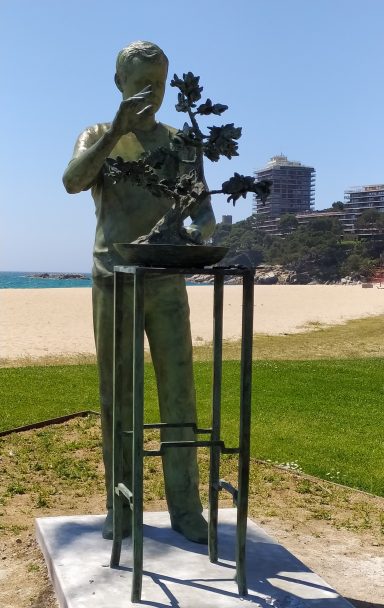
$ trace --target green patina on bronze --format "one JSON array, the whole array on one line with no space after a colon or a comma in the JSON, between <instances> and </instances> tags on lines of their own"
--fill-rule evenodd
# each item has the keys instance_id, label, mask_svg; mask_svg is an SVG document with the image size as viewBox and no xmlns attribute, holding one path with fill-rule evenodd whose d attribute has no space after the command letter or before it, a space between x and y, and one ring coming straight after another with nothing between
<instances>
[{"instance_id":1,"label":"green patina on bronze","mask_svg":"<svg viewBox=\"0 0 384 608\"><path fill-rule=\"evenodd\" d=\"M91 126L80 135L62 180L69 194L91 189L96 209L96 228L93 273L93 318L99 375L104 459L108 510L103 530L104 538L114 538L111 565L119 564L122 537L132 534L134 560L132 602L141 598L142 560L143 456L162 455L166 496L173 528L190 540L209 544L210 561L217 561L217 513L219 488L227 488L237 499L238 513L236 561L239 594L246 595L245 564L245 547L248 493L253 301L253 271L238 271L243 277L243 335L240 408L240 435L238 448L226 448L220 438L223 279L228 269L211 273L215 278L214 313L214 365L212 429L197 429L189 308L184 277L184 259L202 265L225 253L202 245L214 230L215 222L210 200L210 194L225 193L233 203L251 191L264 201L270 190L270 182L256 182L253 177L235 174L217 190L209 191L204 178L203 156L215 161L237 155L237 141L242 131L231 124L210 128L208 136L200 130L196 116L221 115L228 107L208 100L198 106L202 89L196 76L189 72L180 79L175 75L170 85L179 89L177 111L186 113L190 120L181 131L155 121L155 115L163 100L169 60L155 44L140 41L127 46L117 56L115 82L124 97L112 121ZM161 449L157 451L143 450L143 340L144 330L147 334L156 375L159 401ZM209 529L202 515L196 449L200 446L209 446L211 451ZM239 453L239 491L219 481L220 453ZM150 266L171 267L168 272L149 272L120 270L127 261L131 264L145 262ZM151 258L131 259L132 246L146 249ZM173 260L183 249L193 250L197 253ZM209 442L195 439L202 431L210 434ZM193 222L186 228L183 221L189 217ZM157 262L156 245L160 249Z\"/></svg>"},{"instance_id":2,"label":"green patina on bronze","mask_svg":"<svg viewBox=\"0 0 384 608\"><path fill-rule=\"evenodd\" d=\"M194 224L188 228L183 227L185 218L193 215L198 210L202 213L211 194L224 194L229 195L226 201L235 203L241 197L245 198L248 193L254 193L264 204L270 192L271 183L267 180L257 181L254 177L241 175L236 173L215 190L209 190L204 178L203 163L204 156L215 163L223 156L229 159L238 155L238 140L241 136L242 129L231 123L208 127L209 133L204 133L200 128L197 117L212 115L219 116L229 108L225 105L213 102L208 98L205 103L197 104L202 96L203 87L199 86L200 77L188 72L181 79L175 74L170 84L179 90L176 111L187 114L191 124L185 122L182 129L173 134L170 146L159 145L157 149L143 152L138 160L127 160L120 156L106 159L106 175L116 184L123 180L144 188L155 196L169 198L173 205L154 226L148 234L143 234L133 242L137 244L152 244L195 245L203 243L203 236L199 227ZM213 263L207 250L206 265ZM159 174L160 169L164 175Z\"/></svg>"},{"instance_id":3,"label":"green patina on bronze","mask_svg":"<svg viewBox=\"0 0 384 608\"><path fill-rule=\"evenodd\" d=\"M187 422L144 423L144 372L145 278L160 276L183 276L194 272L193 268L165 268L142 266L122 266L115 269L114 407L114 454L113 477L114 496L113 523L113 541L110 566L119 567L125 521L124 506L128 506L132 511L132 575L131 602L138 602L141 598L143 567L143 460L145 456L163 456L176 452L181 459L186 451L200 447L210 448L208 540L210 561L217 562L219 557L217 537L218 511L218 492L223 489L230 492L237 507L236 546L236 580L240 596L247 596L246 567L246 543L250 450L251 397L254 272L250 269L217 267L199 270L206 275L214 277L214 303L212 420L210 428L198 428L196 424ZM237 446L227 447L221 439L221 397L224 276L238 276L242 278L243 285L240 393L240 418L239 441ZM127 277L134 278L133 303L133 336L131 340L133 355L133 430L127 430L123 422L124 404L124 378L127 371L121 364L122 340L130 331L123 316L127 306L125 284ZM190 430L195 435L194 439L161 440L159 449L144 449L143 433L144 429L160 429L161 433L172 431ZM238 454L238 490L220 477L220 454ZM123 470L122 456L125 441L129 438L131 442L133 468L130 488ZM189 518L189 532L199 525L200 513L191 511ZM173 521L174 530L180 531L177 521ZM200 435L209 435L208 439L195 439Z\"/></svg>"},{"instance_id":4,"label":"green patina on bronze","mask_svg":"<svg viewBox=\"0 0 384 608\"><path fill-rule=\"evenodd\" d=\"M104 460L106 477L108 515L104 529L104 537L112 537L112 509L113 497L112 472L113 336L113 267L124 262L113 243L129 243L149 232L172 206L173 202L169 197L153 194L150 190L125 179L116 181L111 174L106 158L134 162L160 148L174 152L174 141L177 130L154 120L163 99L168 63L163 51L151 43L139 42L130 45L119 53L115 80L124 97L113 120L87 128L78 138L72 158L62 180L68 192L73 193L91 189L96 209L96 229L93 274L93 315L100 384ZM161 420L165 422L196 422L196 411L189 310L184 278L177 276L148 279L145 286L145 327L156 372ZM207 542L207 525L201 514L202 510L199 494L196 449L183 449L181 454L169 449L163 457L166 494L172 525L188 537L198 542ZM209 237L215 225L210 199L207 195L198 207L190 208L191 225L184 230L196 241ZM176 180L194 167L197 161L195 149L178 140L177 151L180 162L164 164L156 169L159 178ZM133 311L132 307L133 283L127 280L124 288L126 304L122 313L132 329L123 337L119 363L125 370L132 370ZM122 425L132 429L132 374L128 372L124 380L124 404ZM162 431L162 440L193 440L196 436L191 428L181 429L166 429ZM129 438L125 443L123 469L126 480L132 479L131 447ZM130 513L128 508L125 512L125 533L130 533ZM199 177L203 178L202 166L198 166Z\"/></svg>"}]
</instances>

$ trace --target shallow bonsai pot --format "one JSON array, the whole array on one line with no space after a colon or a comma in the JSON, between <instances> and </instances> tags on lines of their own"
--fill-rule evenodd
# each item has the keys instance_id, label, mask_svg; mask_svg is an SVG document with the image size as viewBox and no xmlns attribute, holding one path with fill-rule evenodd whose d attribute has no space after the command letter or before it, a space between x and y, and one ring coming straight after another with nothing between
<instances>
[{"instance_id":1,"label":"shallow bonsai pot","mask_svg":"<svg viewBox=\"0 0 384 608\"><path fill-rule=\"evenodd\" d=\"M183 245L114 243L115 248L126 265L140 265L158 267L193 268L202 268L206 266L210 266L220 261L226 254L229 248L201 245Z\"/></svg>"}]
</instances>

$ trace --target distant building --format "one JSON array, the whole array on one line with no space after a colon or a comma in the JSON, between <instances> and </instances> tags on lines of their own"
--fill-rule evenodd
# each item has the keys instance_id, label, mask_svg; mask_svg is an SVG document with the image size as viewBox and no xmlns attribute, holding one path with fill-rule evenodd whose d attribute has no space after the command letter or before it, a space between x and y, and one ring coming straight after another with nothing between
<instances>
[{"instance_id":1,"label":"distant building","mask_svg":"<svg viewBox=\"0 0 384 608\"><path fill-rule=\"evenodd\" d=\"M355 234L359 236L370 236L375 233L370 229L357 229L356 222L364 211L374 209L381 213L384 213L384 184L377 185L368 185L355 187L345 191L344 202L344 216L341 221L342 221L344 232L348 234Z\"/></svg>"},{"instance_id":2,"label":"distant building","mask_svg":"<svg viewBox=\"0 0 384 608\"><path fill-rule=\"evenodd\" d=\"M265 205L255 198L253 209L253 213L257 215L262 224L264 220L267 222L288 213L296 214L310 212L314 204L315 182L315 168L303 165L299 162L295 161L289 161L285 155L273 156L265 167L256 171L255 174L258 180L268 179L272 181L272 189Z\"/></svg>"},{"instance_id":3,"label":"distant building","mask_svg":"<svg viewBox=\"0 0 384 608\"><path fill-rule=\"evenodd\" d=\"M233 221L232 220L232 215L223 215L222 218L222 224L231 225L232 225Z\"/></svg>"},{"instance_id":4,"label":"distant building","mask_svg":"<svg viewBox=\"0 0 384 608\"><path fill-rule=\"evenodd\" d=\"M298 222L298 225L304 225L314 219L323 218L329 218L338 220L342 223L345 216L344 211L338 211L320 210L301 214L294 214ZM281 217L271 219L267 219L262 223L261 228L266 232L271 235L276 236L283 236L279 224Z\"/></svg>"},{"instance_id":5,"label":"distant building","mask_svg":"<svg viewBox=\"0 0 384 608\"><path fill-rule=\"evenodd\" d=\"M299 225L303 225L307 224L312 220L322 218L334 219L342 222L344 216L344 212L335 210L332 211L328 210L319 210L306 214L297 214L296 217Z\"/></svg>"}]
</instances>

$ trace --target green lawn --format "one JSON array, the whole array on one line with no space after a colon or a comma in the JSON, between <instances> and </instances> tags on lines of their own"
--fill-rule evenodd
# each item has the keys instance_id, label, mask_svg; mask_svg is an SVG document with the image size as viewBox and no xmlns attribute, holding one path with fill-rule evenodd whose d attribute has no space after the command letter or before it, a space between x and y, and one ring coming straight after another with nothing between
<instances>
[{"instance_id":1,"label":"green lawn","mask_svg":"<svg viewBox=\"0 0 384 608\"><path fill-rule=\"evenodd\" d=\"M362 359L303 361L255 361L252 415L252 456L278 463L288 463L318 477L329 479L384 496L384 435L383 428L384 366L381 359ZM97 371L94 365L6 368L0 370L0 430L6 429L86 409L98 409ZM224 361L223 366L223 437L229 446L237 443L238 423L239 361ZM211 364L205 362L196 362L196 379L200 424L209 424L210 396ZM151 364L146 364L146 421L158 420L155 381Z\"/></svg>"}]
</instances>

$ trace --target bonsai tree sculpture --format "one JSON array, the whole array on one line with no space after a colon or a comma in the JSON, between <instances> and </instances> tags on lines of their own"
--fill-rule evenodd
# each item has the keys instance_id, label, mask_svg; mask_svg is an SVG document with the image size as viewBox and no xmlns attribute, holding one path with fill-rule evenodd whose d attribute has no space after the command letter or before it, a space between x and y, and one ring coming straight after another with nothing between
<instances>
[{"instance_id":1,"label":"bonsai tree sculpture","mask_svg":"<svg viewBox=\"0 0 384 608\"><path fill-rule=\"evenodd\" d=\"M236 173L217 190L209 190L203 177L203 156L216 163L222 155L230 159L237 155L238 140L241 136L241 128L235 127L233 123L208 127L209 134L203 134L197 121L197 116L220 115L228 109L227 105L215 104L209 99L197 106L203 87L199 86L199 77L188 71L181 80L176 74L170 84L179 90L176 111L188 114L191 123L185 122L182 130L176 134L170 148L159 148L149 154L144 155L137 161L125 161L120 157L107 159L107 173L115 183L122 179L128 179L137 185L149 189L153 195L169 197L173 202L172 207L152 229L149 234L139 237L134 244L159 244L192 245L201 244L191 239L183 226L184 219L189 216L189 210L204 200L208 195L219 194L228 194L227 201L235 203L241 197L245 198L249 192L256 194L264 203L270 192L271 181L265 180L257 182L254 177L241 175ZM172 169L171 173L180 175L180 164L189 164L193 164L193 169L188 172L182 172L181 176L175 180L159 178L155 169L166 166ZM195 158L189 161L181 159L177 151L183 144L195 150Z\"/></svg>"}]
</instances>

